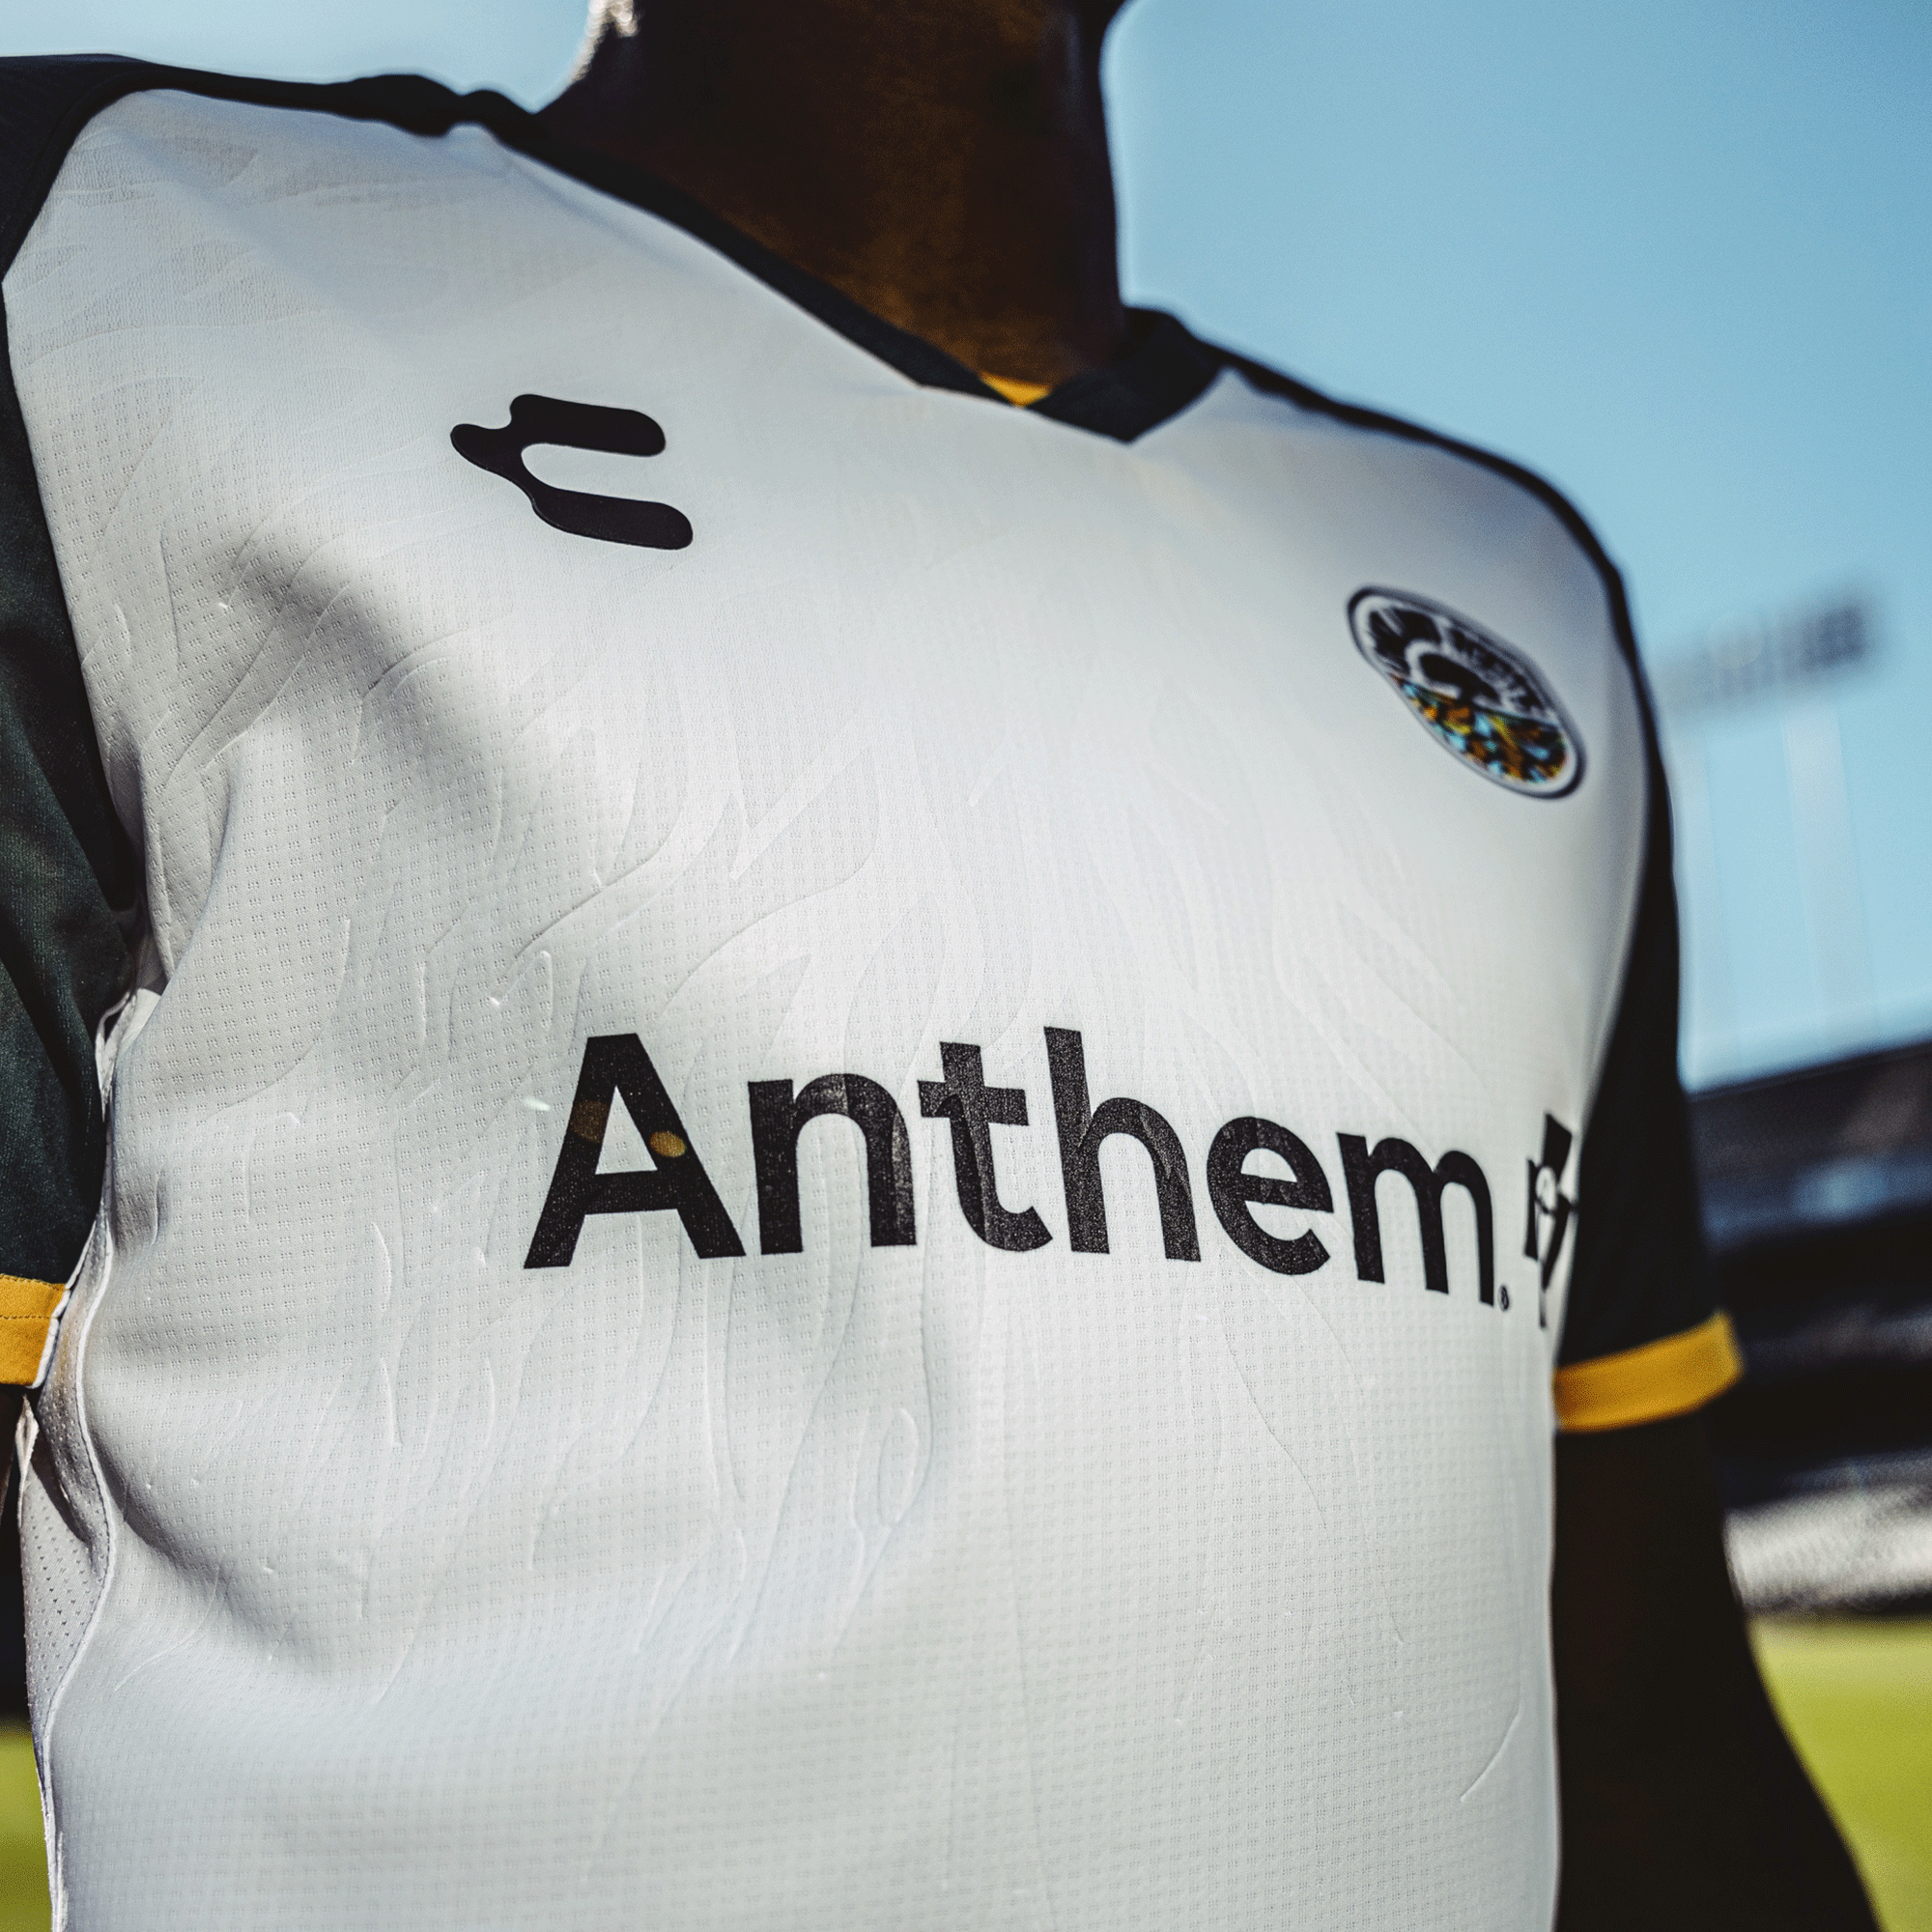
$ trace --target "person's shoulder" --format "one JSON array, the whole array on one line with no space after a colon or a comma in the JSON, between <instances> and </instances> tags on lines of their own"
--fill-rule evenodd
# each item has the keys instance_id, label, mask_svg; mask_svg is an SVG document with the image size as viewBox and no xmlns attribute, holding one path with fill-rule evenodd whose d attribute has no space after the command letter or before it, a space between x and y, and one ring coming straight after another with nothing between
<instances>
[{"instance_id":1,"label":"person's shoulder","mask_svg":"<svg viewBox=\"0 0 1932 1932\"><path fill-rule=\"evenodd\" d=\"M1585 580L1603 595L1605 618L1619 646L1634 663L1635 653L1627 595L1620 572L1589 521L1563 492L1540 472L1506 455L1372 406L1339 399L1306 382L1234 350L1204 344L1224 374L1214 400L1220 420L1289 440L1304 454L1312 441L1331 451L1333 468L1362 477L1366 495L1417 522L1450 528L1475 522L1493 529L1499 522L1517 525L1548 567Z\"/></svg>"},{"instance_id":2,"label":"person's shoulder","mask_svg":"<svg viewBox=\"0 0 1932 1932\"><path fill-rule=\"evenodd\" d=\"M497 103L497 97L465 97L420 75L379 75L336 83L304 83L191 70L115 54L0 57L0 272L10 266L44 203L71 149L96 118L131 96L159 92L198 99L327 114L364 122L383 122L416 133L440 134L464 119L478 118L479 102Z\"/></svg>"}]
</instances>

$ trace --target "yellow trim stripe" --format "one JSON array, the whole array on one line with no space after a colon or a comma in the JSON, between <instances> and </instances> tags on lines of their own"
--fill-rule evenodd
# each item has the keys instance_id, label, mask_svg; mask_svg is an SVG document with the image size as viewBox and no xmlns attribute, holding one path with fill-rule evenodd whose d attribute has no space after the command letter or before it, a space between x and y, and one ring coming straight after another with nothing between
<instances>
[{"instance_id":1,"label":"yellow trim stripe","mask_svg":"<svg viewBox=\"0 0 1932 1932\"><path fill-rule=\"evenodd\" d=\"M0 1386L31 1386L38 1378L52 1317L66 1294L66 1285L0 1274Z\"/></svg>"},{"instance_id":2,"label":"yellow trim stripe","mask_svg":"<svg viewBox=\"0 0 1932 1932\"><path fill-rule=\"evenodd\" d=\"M1009 379L982 372L980 379L1015 407L1026 408L1047 396L1051 391L1053 384Z\"/></svg>"},{"instance_id":3,"label":"yellow trim stripe","mask_svg":"<svg viewBox=\"0 0 1932 1932\"><path fill-rule=\"evenodd\" d=\"M1561 1428L1572 1433L1605 1431L1671 1418L1699 1408L1740 1379L1745 1370L1728 1315L1719 1312L1696 1327L1631 1350L1558 1369L1553 1378L1555 1410Z\"/></svg>"}]
</instances>

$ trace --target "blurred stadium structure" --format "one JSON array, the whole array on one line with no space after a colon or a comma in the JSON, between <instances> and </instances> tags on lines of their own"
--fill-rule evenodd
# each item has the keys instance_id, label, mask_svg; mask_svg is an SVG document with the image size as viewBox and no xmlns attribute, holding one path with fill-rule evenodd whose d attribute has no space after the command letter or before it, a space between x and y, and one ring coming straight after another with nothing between
<instances>
[{"instance_id":1,"label":"blurred stadium structure","mask_svg":"<svg viewBox=\"0 0 1932 1932\"><path fill-rule=\"evenodd\" d=\"M1932 1039L1710 1087L1692 1095L1692 1122L1710 1241L1747 1363L1747 1379L1711 1414L1731 1518L1733 1566L1750 1609L1922 1609L1932 1605ZM1835 699L1838 682L1874 662L1878 634L1867 603L1841 595L1771 619L1733 625L1655 667L1654 679L1676 798L1692 1027L1725 1031L1729 968L1705 729L1749 709L1779 718L1798 891L1791 943L1808 947L1828 1034L1868 1040L1874 1028L1870 967Z\"/></svg>"},{"instance_id":2,"label":"blurred stadium structure","mask_svg":"<svg viewBox=\"0 0 1932 1932\"><path fill-rule=\"evenodd\" d=\"M1750 1609L1918 1609L1932 1607L1932 1040L1706 1091L1692 1098L1692 1126L1704 1189L1706 1225L1749 1372L1745 1382L1714 1408L1711 1419L1731 1513L1731 1554L1741 1589Z\"/></svg>"},{"instance_id":3,"label":"blurred stadium structure","mask_svg":"<svg viewBox=\"0 0 1932 1932\"><path fill-rule=\"evenodd\" d=\"M1770 618L1734 623L1649 667L1671 781L1687 947L1685 994L1687 1057L1694 1070L1732 1077L1787 1056L1740 1026L1737 941L1728 929L1714 744L1728 726L1775 722L1782 741L1783 791L1788 822L1762 798L1750 841L1761 850L1780 842L1776 820L1789 824L1798 922L1782 923L1781 935L1808 955L1816 1006L1806 1034L1839 1046L1870 1045L1876 1027L1871 962L1837 703L1840 686L1876 665L1878 639L1872 606L1859 594L1840 594Z\"/></svg>"},{"instance_id":4,"label":"blurred stadium structure","mask_svg":"<svg viewBox=\"0 0 1932 1932\"><path fill-rule=\"evenodd\" d=\"M1731 1515L1731 1563L1749 1609L1924 1609L1932 1605L1932 1040L1699 1093L1690 1109L1704 1185L1704 1217L1747 1365L1747 1379L1711 1411Z\"/></svg>"}]
</instances>

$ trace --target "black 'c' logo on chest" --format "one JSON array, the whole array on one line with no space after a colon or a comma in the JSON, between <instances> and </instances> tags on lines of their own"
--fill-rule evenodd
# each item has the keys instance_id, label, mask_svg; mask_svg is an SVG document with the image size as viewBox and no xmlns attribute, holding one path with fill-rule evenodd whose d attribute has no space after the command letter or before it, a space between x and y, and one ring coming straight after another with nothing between
<instances>
[{"instance_id":1,"label":"black 'c' logo on chest","mask_svg":"<svg viewBox=\"0 0 1932 1932\"><path fill-rule=\"evenodd\" d=\"M506 480L523 492L541 520L559 530L597 540L663 550L684 549L693 542L693 526L683 513L668 503L571 491L550 485L533 475L525 462L525 452L533 445L548 444L613 454L651 458L666 448L665 433L655 419L639 412L525 394L511 402L508 426L492 430L465 422L450 430L451 444L466 460Z\"/></svg>"}]
</instances>

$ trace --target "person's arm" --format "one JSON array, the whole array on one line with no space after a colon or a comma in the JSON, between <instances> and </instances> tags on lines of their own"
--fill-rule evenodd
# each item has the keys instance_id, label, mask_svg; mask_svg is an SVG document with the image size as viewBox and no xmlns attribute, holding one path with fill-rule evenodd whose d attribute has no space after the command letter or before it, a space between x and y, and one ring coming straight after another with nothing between
<instances>
[{"instance_id":1,"label":"person's arm","mask_svg":"<svg viewBox=\"0 0 1932 1932\"><path fill-rule=\"evenodd\" d=\"M1641 678L1635 679L1645 730L1646 838L1618 1008L1579 1152L1575 1244L1556 1370L1555 1537L1551 1601L1561 1812L1560 1932L1868 1932L1874 1923L1850 1858L1785 1738L1761 1683L1728 1571L1717 1488L1699 1410L1742 1373L1704 1243L1687 1111L1678 1074L1678 942L1667 792ZM1613 604L1635 675L1620 584L1609 571ZM1561 1182L1567 1137L1545 1166Z\"/></svg>"},{"instance_id":2,"label":"person's arm","mask_svg":"<svg viewBox=\"0 0 1932 1932\"><path fill-rule=\"evenodd\" d=\"M1852 1861L1784 1735L1760 1680L1725 1562L1720 1513L1701 1416L1691 1414L1646 1425L1559 1436L1556 1453L1556 1546L1552 1599L1562 1822L1562 1871L1557 1932L1863 1932L1876 1926Z\"/></svg>"}]
</instances>

